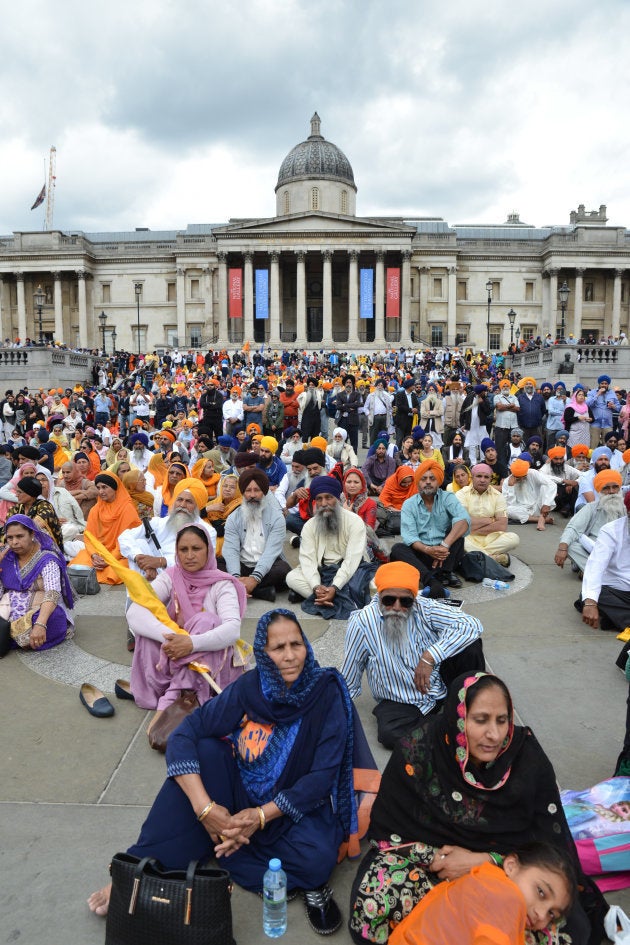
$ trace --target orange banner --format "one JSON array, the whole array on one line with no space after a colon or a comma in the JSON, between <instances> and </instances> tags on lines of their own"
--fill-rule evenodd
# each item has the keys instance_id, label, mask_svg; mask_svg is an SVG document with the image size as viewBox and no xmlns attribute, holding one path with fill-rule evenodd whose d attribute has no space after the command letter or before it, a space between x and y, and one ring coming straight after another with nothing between
<instances>
[{"instance_id":1,"label":"orange banner","mask_svg":"<svg viewBox=\"0 0 630 945\"><path fill-rule=\"evenodd\" d=\"M400 268L387 268L386 273L386 317L391 318L398 318L400 315Z\"/></svg>"},{"instance_id":2,"label":"orange banner","mask_svg":"<svg viewBox=\"0 0 630 945\"><path fill-rule=\"evenodd\" d=\"M230 318L242 318L243 314L243 300L242 296L243 278L243 269L230 268L228 272L229 315Z\"/></svg>"}]
</instances>

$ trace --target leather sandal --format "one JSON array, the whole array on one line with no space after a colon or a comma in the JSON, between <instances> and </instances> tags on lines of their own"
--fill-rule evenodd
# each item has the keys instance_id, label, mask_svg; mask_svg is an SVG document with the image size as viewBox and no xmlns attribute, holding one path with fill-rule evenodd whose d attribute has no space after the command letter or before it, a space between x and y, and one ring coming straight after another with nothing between
<instances>
[{"instance_id":1,"label":"leather sandal","mask_svg":"<svg viewBox=\"0 0 630 945\"><path fill-rule=\"evenodd\" d=\"M83 683L80 689L80 700L90 714L98 718L103 718L113 716L115 712L114 706L110 702L98 688L88 683Z\"/></svg>"},{"instance_id":2,"label":"leather sandal","mask_svg":"<svg viewBox=\"0 0 630 945\"><path fill-rule=\"evenodd\" d=\"M304 896L307 919L311 927L317 934L326 935L331 935L339 929L342 923L341 913L333 897L333 891L327 884L316 889L304 891Z\"/></svg>"}]
</instances>

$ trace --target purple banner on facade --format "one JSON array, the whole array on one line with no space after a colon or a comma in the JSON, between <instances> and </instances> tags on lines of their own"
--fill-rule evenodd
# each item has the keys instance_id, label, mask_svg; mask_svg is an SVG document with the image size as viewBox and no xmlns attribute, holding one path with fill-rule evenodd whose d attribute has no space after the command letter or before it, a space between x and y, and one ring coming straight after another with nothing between
<instances>
[{"instance_id":1,"label":"purple banner on facade","mask_svg":"<svg viewBox=\"0 0 630 945\"><path fill-rule=\"evenodd\" d=\"M374 270L370 268L360 268L360 294L359 317L363 319L372 319L374 316L373 291L374 283Z\"/></svg>"},{"instance_id":2,"label":"purple banner on facade","mask_svg":"<svg viewBox=\"0 0 630 945\"><path fill-rule=\"evenodd\" d=\"M269 273L267 269L255 269L255 317L259 319L269 319Z\"/></svg>"}]
</instances>

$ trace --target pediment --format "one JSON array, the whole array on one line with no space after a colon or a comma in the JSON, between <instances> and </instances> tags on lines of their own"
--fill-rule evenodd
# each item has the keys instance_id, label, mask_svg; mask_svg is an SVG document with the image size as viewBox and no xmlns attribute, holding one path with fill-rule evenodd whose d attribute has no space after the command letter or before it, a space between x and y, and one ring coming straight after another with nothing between
<instances>
[{"instance_id":1,"label":"pediment","mask_svg":"<svg viewBox=\"0 0 630 945\"><path fill-rule=\"evenodd\" d=\"M320 212L304 212L269 218L237 220L232 221L226 226L213 229L213 235L219 240L223 234L227 237L254 235L270 235L286 233L299 234L316 234L323 233L383 235L390 234L413 237L416 230L399 219L373 218L365 218Z\"/></svg>"}]
</instances>

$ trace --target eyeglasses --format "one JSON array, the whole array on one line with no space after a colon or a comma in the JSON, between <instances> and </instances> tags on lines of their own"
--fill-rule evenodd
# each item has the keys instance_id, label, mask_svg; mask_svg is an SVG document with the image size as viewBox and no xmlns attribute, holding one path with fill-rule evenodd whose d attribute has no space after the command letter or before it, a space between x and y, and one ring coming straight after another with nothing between
<instances>
[{"instance_id":1,"label":"eyeglasses","mask_svg":"<svg viewBox=\"0 0 630 945\"><path fill-rule=\"evenodd\" d=\"M397 600L404 609L410 609L413 605L415 601L415 597L407 596L403 597L396 595L383 595L380 599L383 606L387 608L393 607Z\"/></svg>"}]
</instances>

